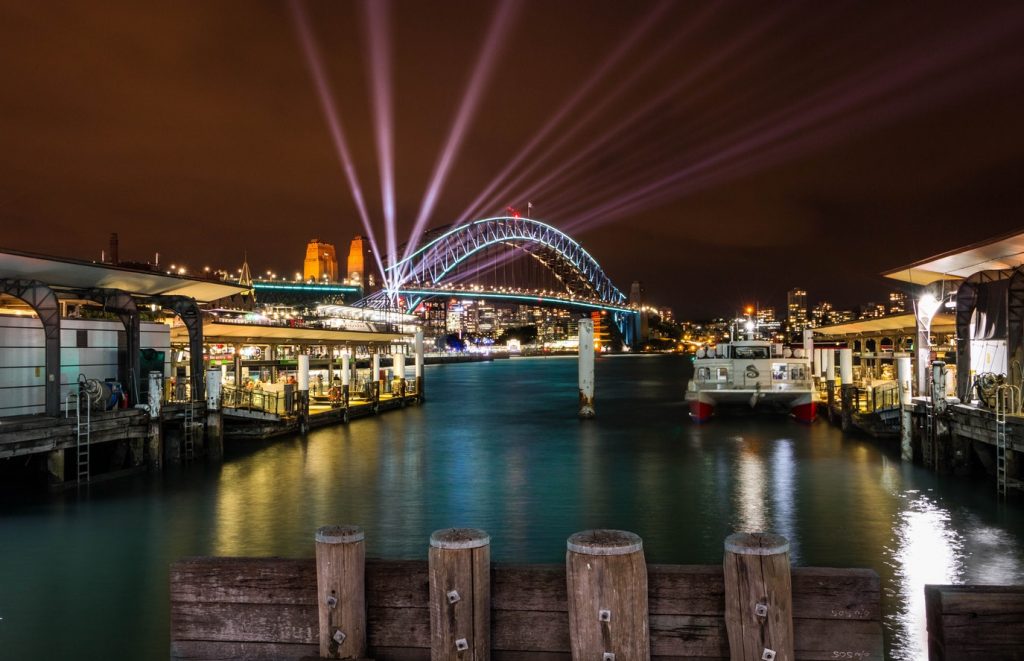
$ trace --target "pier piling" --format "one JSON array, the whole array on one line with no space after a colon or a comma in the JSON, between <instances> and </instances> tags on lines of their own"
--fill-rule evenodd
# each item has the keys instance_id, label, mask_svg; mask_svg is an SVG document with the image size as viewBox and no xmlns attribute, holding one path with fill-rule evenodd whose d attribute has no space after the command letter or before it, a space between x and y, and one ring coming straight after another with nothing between
<instances>
[{"instance_id":1,"label":"pier piling","mask_svg":"<svg viewBox=\"0 0 1024 661\"><path fill-rule=\"evenodd\" d=\"M479 529L451 528L436 531L431 535L428 562L431 635L431 661L487 661L490 657L490 624L491 602L490 575L490 536Z\"/></svg>"},{"instance_id":2,"label":"pier piling","mask_svg":"<svg viewBox=\"0 0 1024 661\"><path fill-rule=\"evenodd\" d=\"M342 354L341 359L341 377L342 391L341 395L343 407L348 411L349 405L351 374L350 367L350 357L347 352Z\"/></svg>"},{"instance_id":3,"label":"pier piling","mask_svg":"<svg viewBox=\"0 0 1024 661\"><path fill-rule=\"evenodd\" d=\"M319 618L319 642L321 658L359 659L365 658L367 649L365 583L365 537L361 527L349 526L326 526L318 529L315 536L316 546L317 599Z\"/></svg>"},{"instance_id":4,"label":"pier piling","mask_svg":"<svg viewBox=\"0 0 1024 661\"><path fill-rule=\"evenodd\" d=\"M828 419L830 423L834 421L835 383L835 349L827 349L823 354L825 370Z\"/></svg>"},{"instance_id":5,"label":"pier piling","mask_svg":"<svg viewBox=\"0 0 1024 661\"><path fill-rule=\"evenodd\" d=\"M162 433L160 416L163 381L163 373L156 371L150 371L148 377L148 411L150 416L148 425L147 442L148 465L151 470L159 470L162 464L163 449L162 444Z\"/></svg>"},{"instance_id":6,"label":"pier piling","mask_svg":"<svg viewBox=\"0 0 1024 661\"><path fill-rule=\"evenodd\" d=\"M576 533L568 538L566 561L570 643L572 659L578 661L595 659L605 661L641 661L650 659L648 611L648 578L641 538L634 533L617 530L589 530Z\"/></svg>"},{"instance_id":7,"label":"pier piling","mask_svg":"<svg viewBox=\"0 0 1024 661\"><path fill-rule=\"evenodd\" d=\"M221 384L222 371L218 368L207 370L207 385L206 392L207 398L205 431L206 441L205 445L207 457L219 461L223 456L223 420L221 408Z\"/></svg>"},{"instance_id":8,"label":"pier piling","mask_svg":"<svg viewBox=\"0 0 1024 661\"><path fill-rule=\"evenodd\" d=\"M298 414L300 432L304 434L308 432L309 426L309 355L305 353L298 355L297 366L298 375L297 379L298 401L299 410Z\"/></svg>"},{"instance_id":9,"label":"pier piling","mask_svg":"<svg viewBox=\"0 0 1024 661\"><path fill-rule=\"evenodd\" d=\"M578 325L579 347L578 351L579 373L579 409L578 414L581 419L595 418L594 399L594 325L592 319L580 319Z\"/></svg>"},{"instance_id":10,"label":"pier piling","mask_svg":"<svg viewBox=\"0 0 1024 661\"><path fill-rule=\"evenodd\" d=\"M912 407L912 393L911 389L912 375L911 356L903 354L896 357L897 376L900 407L900 432L901 460L908 462L913 462L913 451L912 438L913 434Z\"/></svg>"},{"instance_id":11,"label":"pier piling","mask_svg":"<svg viewBox=\"0 0 1024 661\"><path fill-rule=\"evenodd\" d=\"M841 403L841 429L845 432L850 432L853 428L853 412L855 407L856 387L853 381L853 362L852 349L844 348L839 350L841 389L840 393Z\"/></svg>"},{"instance_id":12,"label":"pier piling","mask_svg":"<svg viewBox=\"0 0 1024 661\"><path fill-rule=\"evenodd\" d=\"M724 568L725 590L725 617L731 661L762 659L768 661L794 661L794 648L792 590L788 542L783 536L767 533L736 533L725 539Z\"/></svg>"},{"instance_id":13,"label":"pier piling","mask_svg":"<svg viewBox=\"0 0 1024 661\"><path fill-rule=\"evenodd\" d=\"M423 376L424 358L424 336L422 331L417 331L414 338L415 361L414 366L416 392L418 400L421 402L425 401L424 392L424 380Z\"/></svg>"}]
</instances>

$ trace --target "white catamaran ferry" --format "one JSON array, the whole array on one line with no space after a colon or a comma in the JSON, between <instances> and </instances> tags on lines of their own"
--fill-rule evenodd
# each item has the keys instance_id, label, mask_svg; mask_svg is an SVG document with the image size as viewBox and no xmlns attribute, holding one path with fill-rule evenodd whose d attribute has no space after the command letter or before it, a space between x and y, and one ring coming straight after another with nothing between
<instances>
[{"instance_id":1,"label":"white catamaran ferry","mask_svg":"<svg viewBox=\"0 0 1024 661\"><path fill-rule=\"evenodd\" d=\"M816 393L812 379L809 361L803 348L792 349L768 341L748 339L721 343L715 346L699 349L696 355L694 377L689 384L686 398L690 405L690 415L695 422L707 422L719 407L739 406L755 409L774 409L788 412L801 422L813 422L816 416Z\"/></svg>"}]
</instances>

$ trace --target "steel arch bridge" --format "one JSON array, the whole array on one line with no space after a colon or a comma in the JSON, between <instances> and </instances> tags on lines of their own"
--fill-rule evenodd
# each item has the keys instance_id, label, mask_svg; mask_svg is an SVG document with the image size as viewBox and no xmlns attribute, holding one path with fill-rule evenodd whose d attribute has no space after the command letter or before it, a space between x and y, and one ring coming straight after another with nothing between
<instances>
[{"instance_id":1,"label":"steel arch bridge","mask_svg":"<svg viewBox=\"0 0 1024 661\"><path fill-rule=\"evenodd\" d=\"M567 234L548 224L536 220L514 216L502 216L482 219L452 228L437 228L427 235L435 235L407 257L386 268L388 288L364 299L361 304L377 307L389 306L400 296L405 296L411 309L429 295L448 295L444 288L458 267L491 246L530 247L529 254L551 272L567 292L564 298L538 297L535 302L584 310L603 309L611 312L624 340L631 345L635 337L636 311L627 307L625 294L617 288L594 258ZM477 290L476 296L486 297L489 292Z\"/></svg>"}]
</instances>

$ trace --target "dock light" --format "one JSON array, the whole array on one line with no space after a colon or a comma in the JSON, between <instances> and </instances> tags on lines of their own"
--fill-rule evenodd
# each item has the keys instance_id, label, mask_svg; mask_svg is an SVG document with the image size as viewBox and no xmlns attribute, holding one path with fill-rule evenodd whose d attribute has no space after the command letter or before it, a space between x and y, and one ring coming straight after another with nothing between
<instances>
[{"instance_id":1,"label":"dock light","mask_svg":"<svg viewBox=\"0 0 1024 661\"><path fill-rule=\"evenodd\" d=\"M745 325L745 329L748 331L753 331L755 328L755 324L751 321L747 321Z\"/></svg>"}]
</instances>

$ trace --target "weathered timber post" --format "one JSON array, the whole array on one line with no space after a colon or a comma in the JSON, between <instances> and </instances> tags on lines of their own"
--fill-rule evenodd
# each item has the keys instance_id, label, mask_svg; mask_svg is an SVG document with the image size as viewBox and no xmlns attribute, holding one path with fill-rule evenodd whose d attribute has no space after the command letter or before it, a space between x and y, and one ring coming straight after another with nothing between
<instances>
[{"instance_id":1,"label":"weathered timber post","mask_svg":"<svg viewBox=\"0 0 1024 661\"><path fill-rule=\"evenodd\" d=\"M431 641L431 661L487 661L490 657L490 537L486 532L476 529L443 529L434 532L430 538L429 561L429 578Z\"/></svg>"},{"instance_id":2,"label":"weathered timber post","mask_svg":"<svg viewBox=\"0 0 1024 661\"><path fill-rule=\"evenodd\" d=\"M908 462L913 462L913 454L912 437L913 433L912 408L912 393L911 389L912 375L911 357L905 354L901 354L896 357L897 378L900 408L900 417L901 460Z\"/></svg>"},{"instance_id":3,"label":"weathered timber post","mask_svg":"<svg viewBox=\"0 0 1024 661\"><path fill-rule=\"evenodd\" d=\"M380 397L384 390L384 381L381 374L380 361L380 353L375 349L372 356L371 367L371 373L373 385L374 412L378 411Z\"/></svg>"},{"instance_id":4,"label":"weathered timber post","mask_svg":"<svg viewBox=\"0 0 1024 661\"><path fill-rule=\"evenodd\" d=\"M351 374L350 367L350 356L347 352L342 354L341 359L341 375L342 391L341 396L343 405L347 413L349 407L350 387Z\"/></svg>"},{"instance_id":5,"label":"weathered timber post","mask_svg":"<svg viewBox=\"0 0 1024 661\"><path fill-rule=\"evenodd\" d=\"M579 409L578 414L581 419L589 419L595 417L594 400L594 325L592 319L582 319L578 321L579 351L578 365Z\"/></svg>"},{"instance_id":6,"label":"weathered timber post","mask_svg":"<svg viewBox=\"0 0 1024 661\"><path fill-rule=\"evenodd\" d=\"M931 409L932 417L931 462L933 469L940 473L948 473L950 468L947 456L951 445L951 425L947 414L948 404L946 397L947 373L945 361L932 361L932 405Z\"/></svg>"},{"instance_id":7,"label":"weathered timber post","mask_svg":"<svg viewBox=\"0 0 1024 661\"><path fill-rule=\"evenodd\" d=\"M303 353L298 356L297 364L298 374L297 380L299 415L299 431L304 434L309 431L309 354Z\"/></svg>"},{"instance_id":8,"label":"weathered timber post","mask_svg":"<svg viewBox=\"0 0 1024 661\"><path fill-rule=\"evenodd\" d=\"M725 539L724 569L725 591L725 619L729 643L731 661L793 661L795 657L792 612L792 596L788 540L781 536L767 533L736 533Z\"/></svg>"},{"instance_id":9,"label":"weathered timber post","mask_svg":"<svg viewBox=\"0 0 1024 661\"><path fill-rule=\"evenodd\" d=\"M417 396L419 403L425 401L424 392L424 380L423 376L424 360L424 339L423 330L415 332L414 340L415 360L414 366L415 382Z\"/></svg>"},{"instance_id":10,"label":"weathered timber post","mask_svg":"<svg viewBox=\"0 0 1024 661\"><path fill-rule=\"evenodd\" d=\"M826 376L826 389L827 401L828 419L830 423L834 421L835 385L835 350L831 348L826 350L823 355L824 359Z\"/></svg>"},{"instance_id":11,"label":"weathered timber post","mask_svg":"<svg viewBox=\"0 0 1024 661\"><path fill-rule=\"evenodd\" d=\"M162 443L161 412L163 377L163 373L158 371L150 371L148 377L148 406L149 418L147 438L148 466L152 470L159 470L162 464Z\"/></svg>"},{"instance_id":12,"label":"weathered timber post","mask_svg":"<svg viewBox=\"0 0 1024 661\"><path fill-rule=\"evenodd\" d=\"M59 449L47 452L46 464L47 480L49 485L54 486L63 484L65 480L65 449Z\"/></svg>"},{"instance_id":13,"label":"weathered timber post","mask_svg":"<svg viewBox=\"0 0 1024 661\"><path fill-rule=\"evenodd\" d=\"M405 367L405 355L403 351L396 351L393 357L393 365L394 377L397 381L399 390L398 395L402 400L403 404L406 390Z\"/></svg>"},{"instance_id":14,"label":"weathered timber post","mask_svg":"<svg viewBox=\"0 0 1024 661\"><path fill-rule=\"evenodd\" d=\"M650 659L647 572L641 538L634 533L617 530L589 530L576 533L568 538L566 559L570 644L572 660L641 661Z\"/></svg>"},{"instance_id":15,"label":"weathered timber post","mask_svg":"<svg viewBox=\"0 0 1024 661\"><path fill-rule=\"evenodd\" d=\"M852 348L844 348L839 350L840 364L840 373L841 389L840 393L841 419L841 429L845 432L849 432L853 428L852 419L853 413L856 406L856 387L853 382Z\"/></svg>"},{"instance_id":16,"label":"weathered timber post","mask_svg":"<svg viewBox=\"0 0 1024 661\"><path fill-rule=\"evenodd\" d=\"M206 451L208 459L219 460L223 458L223 420L221 408L221 394L222 386L221 379L222 375L221 369L208 369L206 394L207 398L205 431L206 437Z\"/></svg>"},{"instance_id":17,"label":"weathered timber post","mask_svg":"<svg viewBox=\"0 0 1024 661\"><path fill-rule=\"evenodd\" d=\"M320 658L363 659L367 650L365 584L365 544L363 530L356 526L324 526L316 531L317 600L319 616Z\"/></svg>"}]
</instances>

